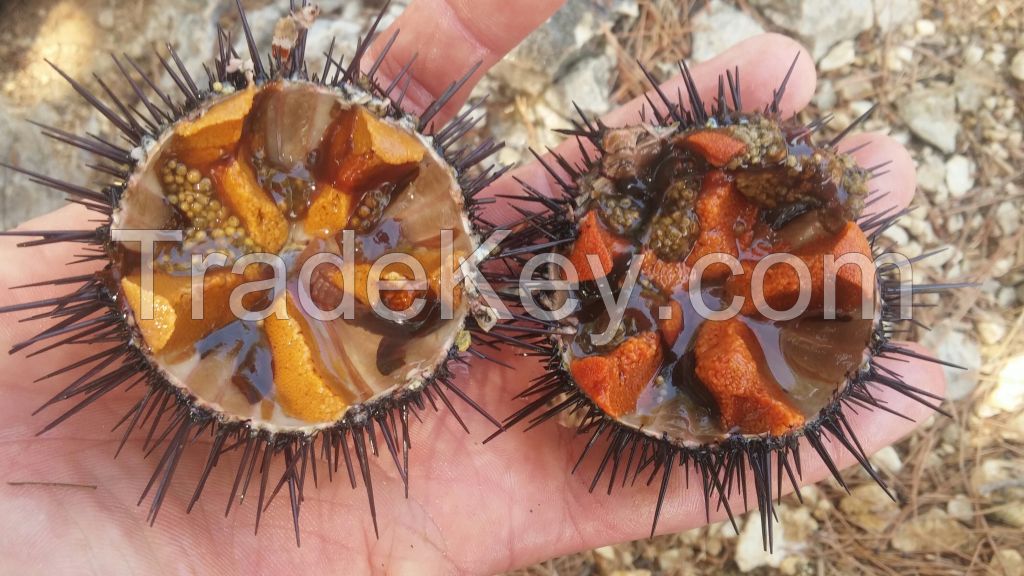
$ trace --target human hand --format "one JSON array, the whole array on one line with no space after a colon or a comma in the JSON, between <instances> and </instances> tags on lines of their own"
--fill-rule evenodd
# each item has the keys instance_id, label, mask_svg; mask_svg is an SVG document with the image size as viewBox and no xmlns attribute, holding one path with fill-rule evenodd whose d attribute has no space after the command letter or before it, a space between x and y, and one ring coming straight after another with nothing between
<instances>
[{"instance_id":1,"label":"human hand","mask_svg":"<svg viewBox=\"0 0 1024 576\"><path fill-rule=\"evenodd\" d=\"M111 395L42 437L34 436L47 420L30 414L78 374L33 384L32 379L89 355L87 346L63 347L33 359L20 354L0 359L6 377L0 414L0 535L0 551L12 573L150 573L154 572L217 573L339 572L344 573L493 573L582 549L648 536L658 487L635 486L609 496L588 493L588 477L568 475L585 441L552 421L527 434L512 430L485 446L480 443L494 428L479 415L462 411L473 434L467 436L450 415L438 414L413 423L409 499L403 497L402 481L388 460L372 460L380 538L374 536L363 489L352 490L345 479L306 489L302 517L302 547L295 548L288 506L278 502L263 518L259 535L252 535L252 502L226 520L222 514L234 475L215 471L191 516L184 514L206 455L203 449L186 451L156 527L150 528L136 502L155 465L130 445L112 462L120 435L109 430L136 400L134 393ZM485 62L477 77L561 3L544 0L510 14L504 1L416 0L397 24L403 32L382 69L382 75L395 74L414 52L420 52L406 104L419 111L476 61ZM782 36L767 35L749 40L693 70L699 89L706 95L716 92L718 73L739 65L744 77L743 100L751 110L764 107L800 47ZM492 414L505 415L519 406L509 400L541 369L530 360L511 358L515 371L476 361L470 373L459 374L459 384ZM915 184L913 166L905 150L885 135L851 135L844 147L872 142L855 155L864 167L892 159L891 171L875 180L879 189L892 191L881 202L901 209L911 201ZM87 263L64 268L75 252L59 245L30 249L15 249L16 239L0 238L9 287L94 270ZM682 477L675 479L661 515L658 532L678 532L706 522L701 491L685 490ZM869 453L906 435L914 424L882 412L856 414L852 423ZM781 106L795 112L807 104L814 90L815 74L809 57L799 59ZM889 364L913 384L941 395L943 374L935 365L915 361ZM73 206L25 224L24 229L80 228L91 216ZM0 317L0 337L7 346L31 336L38 326ZM884 392L881 397L895 411L920 422L930 411L895 393ZM545 171L534 162L517 170L515 176L544 192L553 186ZM43 298L59 289L6 290L0 297L2 306ZM635 121L641 103L637 100L608 115L610 126ZM829 474L815 457L804 462L803 480L810 483ZM519 186L509 176L494 184L488 194L515 194ZM469 92L471 81L442 114L449 118ZM854 462L849 454L835 446L835 459L846 466ZM13 485L23 481L96 486ZM679 78L669 81L666 93L675 94ZM569 142L561 151L571 155L576 143Z\"/></svg>"}]
</instances>

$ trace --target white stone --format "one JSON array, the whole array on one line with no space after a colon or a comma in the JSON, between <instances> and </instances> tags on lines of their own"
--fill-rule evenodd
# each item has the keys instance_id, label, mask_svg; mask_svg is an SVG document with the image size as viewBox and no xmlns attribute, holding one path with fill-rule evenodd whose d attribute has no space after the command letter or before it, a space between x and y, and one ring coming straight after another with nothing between
<instances>
[{"instance_id":1,"label":"white stone","mask_svg":"<svg viewBox=\"0 0 1024 576\"><path fill-rule=\"evenodd\" d=\"M910 235L926 245L934 244L938 241L930 222L918 217L915 212L905 219L901 220L900 225L906 229Z\"/></svg>"},{"instance_id":2,"label":"white stone","mask_svg":"<svg viewBox=\"0 0 1024 576\"><path fill-rule=\"evenodd\" d=\"M946 163L946 168L945 181L950 194L955 197L962 197L970 191L974 185L974 167L972 162L965 156L957 154L951 157Z\"/></svg>"},{"instance_id":3,"label":"white stone","mask_svg":"<svg viewBox=\"0 0 1024 576\"><path fill-rule=\"evenodd\" d=\"M820 72L827 72L840 69L854 63L856 57L854 40L850 39L837 43L818 63L818 68Z\"/></svg>"},{"instance_id":4,"label":"white stone","mask_svg":"<svg viewBox=\"0 0 1024 576\"><path fill-rule=\"evenodd\" d=\"M977 410L979 415L983 417L989 417L1000 413L1011 412L1024 409L1024 354L1011 357L999 372L996 385L981 403Z\"/></svg>"},{"instance_id":5,"label":"white stone","mask_svg":"<svg viewBox=\"0 0 1024 576\"><path fill-rule=\"evenodd\" d=\"M1003 576L1024 576L1024 558L1020 551L1009 548L1002 548L995 552L988 566L990 574L997 574Z\"/></svg>"},{"instance_id":6,"label":"white stone","mask_svg":"<svg viewBox=\"0 0 1024 576\"><path fill-rule=\"evenodd\" d=\"M1000 308L1007 309L1017 304L1017 294L1013 287L1005 286L999 289L997 293L997 303Z\"/></svg>"},{"instance_id":7,"label":"white stone","mask_svg":"<svg viewBox=\"0 0 1024 576\"><path fill-rule=\"evenodd\" d=\"M922 338L922 343L933 351L936 357L965 369L943 366L943 370L947 379L947 399L952 400L959 400L970 394L977 387L978 375L982 361L979 343L967 333L953 329L948 326L936 326Z\"/></svg>"},{"instance_id":8,"label":"white stone","mask_svg":"<svg viewBox=\"0 0 1024 576\"><path fill-rule=\"evenodd\" d=\"M946 228L949 233L953 234L957 233L963 229L965 224L965 217L961 214L954 214L947 219L946 224Z\"/></svg>"},{"instance_id":9,"label":"white stone","mask_svg":"<svg viewBox=\"0 0 1024 576\"><path fill-rule=\"evenodd\" d=\"M993 345L1001 342L1007 333L1007 329L1004 323L997 321L985 321L977 323L976 327L979 337L984 344Z\"/></svg>"},{"instance_id":10,"label":"white stone","mask_svg":"<svg viewBox=\"0 0 1024 576\"><path fill-rule=\"evenodd\" d=\"M915 24L915 30L919 36L930 36L936 33L937 27L934 21L926 19L919 19Z\"/></svg>"},{"instance_id":11,"label":"white stone","mask_svg":"<svg viewBox=\"0 0 1024 576\"><path fill-rule=\"evenodd\" d=\"M1020 49L1011 61L1010 70L1011 75L1017 80L1024 81L1024 49Z\"/></svg>"},{"instance_id":12,"label":"white stone","mask_svg":"<svg viewBox=\"0 0 1024 576\"><path fill-rule=\"evenodd\" d=\"M871 463L876 467L892 475L897 475L903 468L903 463L897 451L891 446L887 446L873 455L870 459Z\"/></svg>"},{"instance_id":13,"label":"white stone","mask_svg":"<svg viewBox=\"0 0 1024 576\"><path fill-rule=\"evenodd\" d=\"M924 190L930 192L937 193L941 191L945 191L945 167L941 158L933 153L924 154L924 159L919 163L917 174L917 181L919 186Z\"/></svg>"},{"instance_id":14,"label":"white stone","mask_svg":"<svg viewBox=\"0 0 1024 576\"><path fill-rule=\"evenodd\" d=\"M1018 230L1021 223L1019 206L1012 202L1003 202L996 208L995 218L1000 229L1004 235L1010 236Z\"/></svg>"},{"instance_id":15,"label":"white stone","mask_svg":"<svg viewBox=\"0 0 1024 576\"><path fill-rule=\"evenodd\" d=\"M958 494L951 499L947 504L946 510L949 515L959 521L969 523L974 520L974 507L970 500L962 494Z\"/></svg>"},{"instance_id":16,"label":"white stone","mask_svg":"<svg viewBox=\"0 0 1024 576\"><path fill-rule=\"evenodd\" d=\"M984 49L976 45L972 44L966 47L963 54L964 64L968 66L973 66L981 62L984 56Z\"/></svg>"},{"instance_id":17,"label":"white stone","mask_svg":"<svg viewBox=\"0 0 1024 576\"><path fill-rule=\"evenodd\" d=\"M691 21L693 32L693 45L691 57L695 62L701 62L711 58L740 42L763 33L763 27L747 14L719 0L712 0L705 9L698 13Z\"/></svg>"},{"instance_id":18,"label":"white stone","mask_svg":"<svg viewBox=\"0 0 1024 576\"><path fill-rule=\"evenodd\" d=\"M945 153L952 153L956 147L956 140L960 127L956 115L956 96L951 85L938 85L933 87L916 89L901 99L898 108L899 115L916 135Z\"/></svg>"},{"instance_id":19,"label":"white stone","mask_svg":"<svg viewBox=\"0 0 1024 576\"><path fill-rule=\"evenodd\" d=\"M907 231L898 224L891 226L884 230L882 236L892 242L895 250L898 250L909 241L909 237Z\"/></svg>"}]
</instances>

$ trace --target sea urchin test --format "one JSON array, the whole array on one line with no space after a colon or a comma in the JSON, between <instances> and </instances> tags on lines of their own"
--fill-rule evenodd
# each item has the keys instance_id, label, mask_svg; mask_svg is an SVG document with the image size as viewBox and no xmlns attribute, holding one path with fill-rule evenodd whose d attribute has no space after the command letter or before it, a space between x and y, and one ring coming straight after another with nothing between
<instances>
[{"instance_id":1,"label":"sea urchin test","mask_svg":"<svg viewBox=\"0 0 1024 576\"><path fill-rule=\"evenodd\" d=\"M318 483L317 458L328 479L344 474L353 488L363 485L374 529L378 529L370 460L379 455L393 463L407 488L412 425L431 411L448 410L466 430L453 396L497 424L455 382L451 363L491 357L478 346L495 346L485 334L503 320L461 273L485 269L494 227L479 219L480 195L502 172L486 162L502 145L490 139L464 141L481 117L471 109L438 126L438 115L472 77L475 67L456 80L415 117L402 108L412 78L409 60L387 81L378 75L398 37L394 31L371 61L368 55L384 13L380 13L348 60L328 49L323 66L314 71L305 62L307 34L320 9L304 1L278 21L269 51L260 52L240 2L236 2L248 52L239 55L228 32L219 28L215 56L202 81L190 73L173 47L155 54L175 90L168 92L129 57L113 60L134 100L126 102L99 77L95 91L54 66L58 74L119 132L116 139L44 127L45 134L97 157L91 166L107 182L97 190L24 168L15 168L92 211L71 230L15 231L25 247L58 244L77 249L75 258L96 268L41 280L29 287L51 286L55 294L0 309L8 313L28 312L44 326L11 349L39 353L66 345L88 345L84 355L48 372L41 381L82 370L43 407L64 407L40 433L51 430L113 391L130 390L138 397L117 424L121 447L138 435L146 452L160 451L142 495L150 498L149 521L154 522L187 450L199 450L207 455L187 509L195 506L225 453L233 451L228 510L254 491L256 526L270 500L283 491L290 503L297 541L305 479Z\"/></svg>"},{"instance_id":2,"label":"sea urchin test","mask_svg":"<svg viewBox=\"0 0 1024 576\"><path fill-rule=\"evenodd\" d=\"M280 82L227 94L191 118L183 119L147 152L147 160L133 175L114 219L114 230L150 229L182 231L183 242L156 242L152 266L152 314L143 315L142 242L123 241L118 244L111 278L148 351L168 378L211 407L231 417L279 427L331 424L341 418L350 406L362 404L397 387L415 385L437 368L460 332L466 309L459 287L448 281L449 294L442 294L442 274L454 277L453 265L471 252L473 242L463 215L461 195L449 170L409 126L384 117L368 103L360 104L312 83ZM416 264L424 281L419 290L381 289L381 281L412 281ZM406 255L413 261L374 267L379 258ZM339 317L324 319L324 313L338 309L349 294L349 309ZM247 283L271 284L276 278L286 290L245 288ZM197 278L193 261L217 261ZM443 247L441 230L452 231ZM419 299L417 315L406 312ZM451 314L441 314L445 297Z\"/></svg>"},{"instance_id":3,"label":"sea urchin test","mask_svg":"<svg viewBox=\"0 0 1024 576\"><path fill-rule=\"evenodd\" d=\"M802 124L784 117L780 108L788 73L762 111L748 111L742 104L738 69L719 76L717 96L706 105L688 68L680 63L682 89L670 95L655 83L637 123L614 128L582 115L568 134L577 138L571 152L539 159L556 185L553 197L524 184L522 202L530 207L529 219L506 241L518 254L544 254L549 265L529 269L536 289L520 299L522 308L543 313L520 321L522 331L538 335L520 344L533 356L539 356L547 369L519 394L528 403L505 419L504 431L524 421L530 428L558 416L588 437L574 471L592 450L599 452L590 490L606 477L608 491L633 482L659 483L659 496L653 515L652 536L674 472L703 491L706 513L721 507L732 517L736 499L755 499L761 515L765 548L771 548L773 500L781 494L783 478L796 490L801 472L800 444L811 447L842 485L832 446L841 445L881 484L846 413L853 410L888 409L876 391L887 388L937 410L940 399L911 385L876 360L882 358L933 360L891 341L891 334L905 329L914 295L942 289L944 285L912 286L899 255L879 254L873 240L901 214L866 210L877 199L870 182L886 166L862 167L839 145L866 114L828 143L814 139L827 120Z\"/></svg>"}]
</instances>

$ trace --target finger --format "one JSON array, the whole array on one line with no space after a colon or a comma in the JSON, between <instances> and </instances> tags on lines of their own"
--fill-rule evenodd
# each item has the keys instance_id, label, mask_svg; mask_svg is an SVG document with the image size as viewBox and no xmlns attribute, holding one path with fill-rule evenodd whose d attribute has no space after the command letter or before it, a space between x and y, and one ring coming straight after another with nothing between
<instances>
[{"instance_id":1,"label":"finger","mask_svg":"<svg viewBox=\"0 0 1024 576\"><path fill-rule=\"evenodd\" d=\"M813 61L799 43L787 37L776 34L765 34L747 40L734 46L722 54L691 69L694 81L703 101L708 104L717 96L719 76L730 70L740 69L741 104L746 112L762 110L773 99L773 91L778 89L788 75L780 106L785 112L796 113L809 103L816 85L816 74ZM484 195L519 195L521 187L517 180L524 182L544 194L553 195L556 183L546 169L537 162L531 162L498 180ZM617 126L639 122L641 109L650 106L646 97L640 96L602 118L608 125ZM674 101L686 94L683 77L678 75L661 85L662 93ZM559 145L554 151L572 163L579 162L581 156L576 139L572 138ZM514 219L518 213L499 202L487 215L498 222ZM660 97L653 89L647 94L653 102L659 102Z\"/></svg>"},{"instance_id":2,"label":"finger","mask_svg":"<svg viewBox=\"0 0 1024 576\"><path fill-rule=\"evenodd\" d=\"M414 0L390 27L377 40L370 49L366 66L370 65L385 48L395 32L401 30L379 69L380 84L386 85L401 74L401 70L415 57L409 72L410 82L404 101L405 107L415 113L420 113L477 64L482 64L435 118L435 125L441 126L458 111L479 79L499 60L563 5L564 0L528 0L516 3L513 9L506 0Z\"/></svg>"},{"instance_id":3,"label":"finger","mask_svg":"<svg viewBox=\"0 0 1024 576\"><path fill-rule=\"evenodd\" d=\"M515 548L513 566L528 565L546 558L612 543L648 537L657 500L658 479L652 485L630 488L609 497L602 493L607 485L606 479L592 495L588 490L593 467L592 463L566 482L565 478L537 478L532 497L523 494L524 506L519 507L511 521L520 523L518 528L531 536L522 540L536 544ZM930 409L890 389L878 387L877 398L910 421L880 410L851 413L847 415L866 452L870 454L902 438L933 413ZM691 529L706 523L700 475L691 476L687 490L683 474L679 474L671 482L658 525L658 533L671 533ZM934 394L943 395L945 388L943 372L937 364L916 360L908 362L881 360L883 364L902 375L905 381ZM831 474L810 446L802 441L801 450L803 470L802 483L811 483L827 477ZM834 442L833 458L841 468L856 464L854 457ZM564 502L557 506L542 495L565 493ZM725 510L712 510L711 521L725 518ZM572 467L575 454L566 454L570 457L562 465ZM733 511L743 510L742 501L736 500ZM575 453L582 446L577 440ZM551 430L539 430L538 435ZM910 345L917 352L921 348Z\"/></svg>"},{"instance_id":4,"label":"finger","mask_svg":"<svg viewBox=\"0 0 1024 576\"><path fill-rule=\"evenodd\" d=\"M859 166L870 169L875 169L875 175L872 179L869 187L873 195L878 194L879 201L866 209L866 213L877 214L889 211L894 213L909 206L916 191L916 169L912 158L904 146L884 133L855 133L844 139L838 145L839 151L851 151Z\"/></svg>"}]
</instances>

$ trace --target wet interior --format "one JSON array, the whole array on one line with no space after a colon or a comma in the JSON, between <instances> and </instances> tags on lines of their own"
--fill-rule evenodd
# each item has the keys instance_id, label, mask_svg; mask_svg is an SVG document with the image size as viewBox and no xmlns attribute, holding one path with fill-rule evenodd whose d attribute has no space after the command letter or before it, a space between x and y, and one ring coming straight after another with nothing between
<instances>
[{"instance_id":1,"label":"wet interior","mask_svg":"<svg viewBox=\"0 0 1024 576\"><path fill-rule=\"evenodd\" d=\"M403 385L414 385L433 372L459 334L467 306L458 287L444 295L440 278L473 248L456 184L451 173L410 129L320 87L302 83L274 84L226 95L198 115L182 121L149 152L148 159L132 178L114 223L118 229L182 230L184 242L158 242L155 248L152 320L140 315L143 298L141 243L120 243L113 279L152 357L169 376L201 400L234 417L277 426L303 426L334 422L352 405L367 402ZM267 285L237 295L244 310L274 312L264 319L239 319L230 308L232 291L248 282L273 280L274 267L254 262L235 275L230 268L239 259L258 252L279 256L286 272L286 290L277 294ZM387 254L407 254L422 266L427 281L416 288L394 289L379 286L379 301L372 290L374 282L414 278L406 264L388 264L378 279L369 272L374 261ZM211 267L195 290L203 295L202 318L193 317L192 256L205 256L222 253L226 265ZM333 254L341 263L313 265L306 284L300 274L306 262L316 254ZM418 300L423 308L403 319L374 312L373 304L403 312ZM354 315L324 320L321 311L332 311L347 302ZM442 252L442 229L454 231L451 251ZM354 231L352 253L343 250L343 230ZM444 303L454 311L453 317L443 318Z\"/></svg>"},{"instance_id":2,"label":"wet interior","mask_svg":"<svg viewBox=\"0 0 1024 576\"><path fill-rule=\"evenodd\" d=\"M607 413L622 422L683 443L712 440L726 434L784 434L814 417L862 363L872 327L873 267L864 276L853 266L840 267L836 279L836 319L824 320L823 256L856 253L871 259L867 239L852 221L860 211L865 178L850 160L795 143L777 127L765 122L739 127L696 129L683 134L627 129L609 131L603 143L605 155L599 168L584 178L582 189L590 195L578 227L578 239L566 253L578 272L580 305L575 333L564 345L566 363L576 384ZM770 320L755 307L750 284L755 263L772 253L789 253L806 263L810 271L809 302L804 313L790 320ZM704 319L690 300L690 272L703 255L721 253L737 258L745 274L735 275L722 263L704 269L698 298L711 310L725 310L736 296L746 298L733 319ZM775 310L787 310L798 300L796 272L784 263L770 268L764 277L763 300ZM639 259L639 280L629 297L624 316L607 343L596 338L608 329L610 315L596 284L606 276L617 301L630 268ZM601 266L592 269L586 255Z\"/></svg>"}]
</instances>

